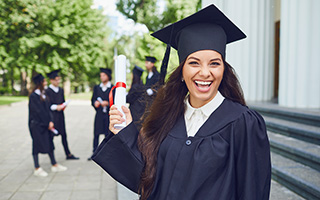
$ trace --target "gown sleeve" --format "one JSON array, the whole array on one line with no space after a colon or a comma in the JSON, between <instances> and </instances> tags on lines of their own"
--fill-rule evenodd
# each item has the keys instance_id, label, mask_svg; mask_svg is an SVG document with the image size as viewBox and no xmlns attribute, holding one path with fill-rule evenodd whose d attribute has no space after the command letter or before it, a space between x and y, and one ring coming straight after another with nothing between
<instances>
[{"instance_id":1,"label":"gown sleeve","mask_svg":"<svg viewBox=\"0 0 320 200\"><path fill-rule=\"evenodd\" d=\"M93 91L92 97L91 100L91 104L96 111L97 109L94 105L94 104L97 99L97 90L96 92L97 86L94 86Z\"/></svg>"},{"instance_id":2,"label":"gown sleeve","mask_svg":"<svg viewBox=\"0 0 320 200\"><path fill-rule=\"evenodd\" d=\"M268 200L269 198L271 174L270 148L266 130L265 123L263 119L256 111L250 111L242 116L244 117L236 125L235 144L236 171L237 187L237 195L239 200Z\"/></svg>"},{"instance_id":3,"label":"gown sleeve","mask_svg":"<svg viewBox=\"0 0 320 200\"><path fill-rule=\"evenodd\" d=\"M92 157L92 159L110 175L117 181L125 186L132 191L138 193L138 189L140 181L140 176L144 166L144 164L141 153L138 149L137 145L138 131L133 122L128 125L116 135L109 134L99 146Z\"/></svg>"}]
</instances>

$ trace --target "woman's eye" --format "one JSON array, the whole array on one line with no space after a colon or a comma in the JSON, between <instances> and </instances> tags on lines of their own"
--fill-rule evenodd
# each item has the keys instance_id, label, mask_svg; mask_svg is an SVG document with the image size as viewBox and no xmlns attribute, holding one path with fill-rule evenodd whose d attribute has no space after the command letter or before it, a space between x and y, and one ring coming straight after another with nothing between
<instances>
[{"instance_id":1,"label":"woman's eye","mask_svg":"<svg viewBox=\"0 0 320 200\"><path fill-rule=\"evenodd\" d=\"M198 62L192 61L188 63L190 64L188 65L198 65Z\"/></svg>"},{"instance_id":2,"label":"woman's eye","mask_svg":"<svg viewBox=\"0 0 320 200\"><path fill-rule=\"evenodd\" d=\"M218 66L221 64L218 62L213 62L209 65Z\"/></svg>"}]
</instances>

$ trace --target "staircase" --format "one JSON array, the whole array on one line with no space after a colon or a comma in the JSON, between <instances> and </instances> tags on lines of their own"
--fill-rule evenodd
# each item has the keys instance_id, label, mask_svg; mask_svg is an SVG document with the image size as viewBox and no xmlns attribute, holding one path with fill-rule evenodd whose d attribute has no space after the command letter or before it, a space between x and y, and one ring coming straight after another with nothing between
<instances>
[{"instance_id":1,"label":"staircase","mask_svg":"<svg viewBox=\"0 0 320 200\"><path fill-rule=\"evenodd\" d=\"M290 109L281 107L275 104L267 103L249 103L250 108L259 112L264 117L267 127L271 150L272 172L272 179L305 199L320 199L320 110L312 110Z\"/></svg>"}]
</instances>

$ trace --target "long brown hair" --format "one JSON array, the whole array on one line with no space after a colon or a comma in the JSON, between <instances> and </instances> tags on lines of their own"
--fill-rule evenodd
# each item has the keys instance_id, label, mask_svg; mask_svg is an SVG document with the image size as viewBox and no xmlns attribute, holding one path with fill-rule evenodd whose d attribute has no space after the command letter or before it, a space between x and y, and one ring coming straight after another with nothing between
<instances>
[{"instance_id":1,"label":"long brown hair","mask_svg":"<svg viewBox=\"0 0 320 200\"><path fill-rule=\"evenodd\" d=\"M37 89L41 90L40 91L40 98L41 101L45 101L45 100L42 96L41 94L44 94L45 92L44 86L43 83L45 80L43 79L42 81L36 84L34 84L34 87L32 91L33 92Z\"/></svg>"},{"instance_id":2,"label":"long brown hair","mask_svg":"<svg viewBox=\"0 0 320 200\"><path fill-rule=\"evenodd\" d=\"M143 157L145 164L143 171L141 175L141 180L139 189L141 196L140 195L141 200L146 200L151 194L154 184L156 176L157 155L162 141L163 141L169 132L173 127L177 121L185 112L184 100L188 92L188 89L186 85L182 80L182 69L184 65L184 61L177 69L173 71L165 85L160 88L155 99L150 108L145 114L145 118L143 121L142 128L138 137L138 145ZM245 103L241 87L233 69L229 64L224 61L224 73L222 81L219 87L219 90L224 97L244 105Z\"/></svg>"}]
</instances>

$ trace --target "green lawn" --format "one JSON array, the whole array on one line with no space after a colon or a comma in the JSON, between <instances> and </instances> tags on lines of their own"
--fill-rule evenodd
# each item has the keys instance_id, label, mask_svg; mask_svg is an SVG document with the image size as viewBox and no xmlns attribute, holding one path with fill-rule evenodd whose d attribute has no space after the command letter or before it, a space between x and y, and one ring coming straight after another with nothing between
<instances>
[{"instance_id":1,"label":"green lawn","mask_svg":"<svg viewBox=\"0 0 320 200\"><path fill-rule=\"evenodd\" d=\"M70 99L73 100L91 100L92 94L92 92L89 92L85 93L80 93L67 95L65 96L66 100Z\"/></svg>"},{"instance_id":2,"label":"green lawn","mask_svg":"<svg viewBox=\"0 0 320 200\"><path fill-rule=\"evenodd\" d=\"M28 97L26 96L0 96L0 105L8 105L12 103L21 101L28 100ZM67 101L68 99L75 100L91 100L92 92L87 92L89 93L83 93L71 94L65 97Z\"/></svg>"},{"instance_id":3,"label":"green lawn","mask_svg":"<svg viewBox=\"0 0 320 200\"><path fill-rule=\"evenodd\" d=\"M6 105L16 102L27 100L29 98L26 96L0 96L0 105Z\"/></svg>"}]
</instances>

